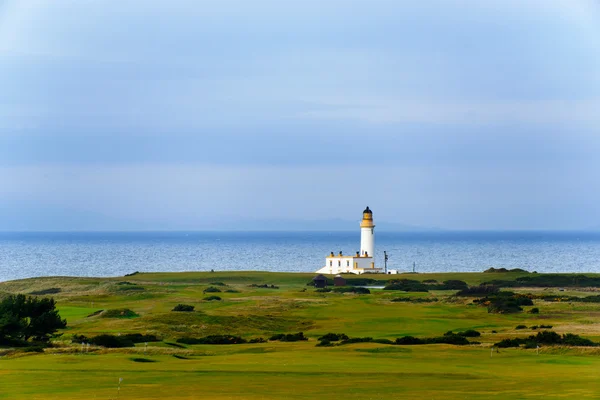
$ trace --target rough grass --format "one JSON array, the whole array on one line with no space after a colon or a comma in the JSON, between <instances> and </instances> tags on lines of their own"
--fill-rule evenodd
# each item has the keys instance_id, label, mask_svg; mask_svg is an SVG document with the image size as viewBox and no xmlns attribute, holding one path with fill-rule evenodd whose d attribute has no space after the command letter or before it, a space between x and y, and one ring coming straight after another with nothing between
<instances>
[{"instance_id":1,"label":"rough grass","mask_svg":"<svg viewBox=\"0 0 600 400\"><path fill-rule=\"evenodd\" d=\"M436 399L577 398L596 398L600 383L596 371L600 368L599 348L542 347L537 355L536 350L508 349L490 355L490 345L506 338L525 337L532 334L530 330L515 330L516 325L552 325L558 334L573 333L600 342L600 304L534 301L541 314L495 315L465 299L453 298L454 291L432 291L428 294L372 290L370 295L319 293L304 289L314 274L286 274L262 272L136 274L125 279L131 284L119 284L125 278L44 278L0 283L0 292L23 293L61 288L55 296L62 316L69 321L63 337L43 353L16 353L0 348L0 399L47 399L116 398L118 378L123 378L119 398L152 399L181 399L200 398L223 399L299 399L312 398L347 399L432 398ZM315 347L316 338L330 332L342 332L352 337L369 337L391 340L401 336L431 337L470 329L481 331L480 345L461 347L447 345L395 346L366 343L327 348ZM94 336L102 333L121 334L130 333L155 334L165 341L123 349L104 349L95 346L83 354L80 346L70 344L70 334ZM301 331L310 339L306 342L282 343L278 342L224 346L202 345L181 346L173 344L176 339L185 336L201 337L220 334L238 335L247 339ZM524 273L462 274L408 274L403 277L420 281L434 279L439 282L455 279L474 285L493 279L515 279ZM204 288L223 282L232 291L219 293L222 302L202 302ZM99 310L125 310L134 311L138 318L102 318L98 315L87 317ZM556 290L518 288L516 292L559 296L567 294ZM179 303L195 305L195 311L186 313L170 312ZM570 288L568 296L589 296L589 290ZM411 300L437 298L436 302L391 302L399 297ZM252 284L278 285L279 290L247 287ZM144 291L118 290L123 287L143 287ZM146 358L157 362L133 362L131 358Z\"/></svg>"}]
</instances>

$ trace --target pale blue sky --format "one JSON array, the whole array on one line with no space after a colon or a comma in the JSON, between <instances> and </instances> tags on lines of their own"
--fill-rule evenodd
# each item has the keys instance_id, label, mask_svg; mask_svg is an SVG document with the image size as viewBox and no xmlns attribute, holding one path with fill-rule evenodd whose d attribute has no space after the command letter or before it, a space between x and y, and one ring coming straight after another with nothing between
<instances>
[{"instance_id":1,"label":"pale blue sky","mask_svg":"<svg viewBox=\"0 0 600 400\"><path fill-rule=\"evenodd\" d=\"M393 0L214 1L0 0L0 230L209 229L255 219L282 220L357 219L367 203L378 220L445 229L600 229L600 3L591 0L426 0L418 2Z\"/></svg>"}]
</instances>

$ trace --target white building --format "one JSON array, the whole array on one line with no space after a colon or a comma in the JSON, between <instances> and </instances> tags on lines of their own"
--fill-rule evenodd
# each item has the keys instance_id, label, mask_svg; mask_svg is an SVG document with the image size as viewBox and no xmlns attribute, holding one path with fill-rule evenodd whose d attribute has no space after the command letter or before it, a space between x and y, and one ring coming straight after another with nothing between
<instances>
[{"instance_id":1,"label":"white building","mask_svg":"<svg viewBox=\"0 0 600 400\"><path fill-rule=\"evenodd\" d=\"M356 255L350 255L344 256L341 250L337 256L332 252L326 258L325 266L318 270L317 273L326 274L352 273L359 274L367 272L373 273L377 273L381 272L381 268L375 268L374 257L374 226L372 212L368 206L363 213L363 218L360 225L361 229L361 234L360 251L356 251Z\"/></svg>"}]
</instances>

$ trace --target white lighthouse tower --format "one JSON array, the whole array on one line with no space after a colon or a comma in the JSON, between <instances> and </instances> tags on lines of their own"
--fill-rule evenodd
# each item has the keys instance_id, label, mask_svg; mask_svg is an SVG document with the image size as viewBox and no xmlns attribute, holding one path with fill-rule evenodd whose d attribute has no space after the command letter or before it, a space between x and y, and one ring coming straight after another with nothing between
<instances>
[{"instance_id":1,"label":"white lighthouse tower","mask_svg":"<svg viewBox=\"0 0 600 400\"><path fill-rule=\"evenodd\" d=\"M326 258L326 265L317 271L317 273L326 274L331 274L350 273L359 274L367 272L370 273L377 273L381 272L381 268L375 268L374 257L374 226L372 212L367 206L364 211L362 220L360 224L361 230L361 235L360 250L354 255L344 255L341 250L337 255L332 252Z\"/></svg>"},{"instance_id":2,"label":"white lighthouse tower","mask_svg":"<svg viewBox=\"0 0 600 400\"><path fill-rule=\"evenodd\" d=\"M361 229L361 236L360 255L366 257L373 257L374 253L374 230L375 226L373 222L373 217L372 212L367 205L367 207L363 212L363 218L360 225Z\"/></svg>"}]
</instances>

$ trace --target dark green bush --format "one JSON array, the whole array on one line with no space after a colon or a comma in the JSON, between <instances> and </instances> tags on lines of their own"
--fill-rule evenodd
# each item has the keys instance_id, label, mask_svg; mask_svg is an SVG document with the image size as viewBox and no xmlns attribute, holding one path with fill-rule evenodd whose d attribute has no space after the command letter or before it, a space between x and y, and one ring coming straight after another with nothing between
<instances>
[{"instance_id":1,"label":"dark green bush","mask_svg":"<svg viewBox=\"0 0 600 400\"><path fill-rule=\"evenodd\" d=\"M157 342L162 341L155 336L156 335L146 334L134 333L132 334L126 334L121 336L122 338L126 340L130 340L134 343L155 342Z\"/></svg>"},{"instance_id":2,"label":"dark green bush","mask_svg":"<svg viewBox=\"0 0 600 400\"><path fill-rule=\"evenodd\" d=\"M492 285L480 285L478 286L473 286L460 290L456 294L456 296L471 297L486 296L495 294L499 292L499 287Z\"/></svg>"},{"instance_id":3,"label":"dark green bush","mask_svg":"<svg viewBox=\"0 0 600 400\"><path fill-rule=\"evenodd\" d=\"M216 286L228 286L224 283L222 282L212 282L209 284Z\"/></svg>"},{"instance_id":4,"label":"dark green bush","mask_svg":"<svg viewBox=\"0 0 600 400\"><path fill-rule=\"evenodd\" d=\"M532 308L530 311L529 309L529 313L534 314L538 314L539 312L539 308L536 307Z\"/></svg>"},{"instance_id":5,"label":"dark green bush","mask_svg":"<svg viewBox=\"0 0 600 400\"><path fill-rule=\"evenodd\" d=\"M405 336L400 338L396 338L395 343L395 344L400 345L419 345L424 344L424 340L411 336Z\"/></svg>"},{"instance_id":6,"label":"dark green bush","mask_svg":"<svg viewBox=\"0 0 600 400\"><path fill-rule=\"evenodd\" d=\"M211 335L206 337L198 338L192 338L186 337L177 339L178 343L188 344L192 345L197 344L213 344L217 345L234 344L241 344L246 343L246 340L242 338L237 336L227 335Z\"/></svg>"},{"instance_id":7,"label":"dark green bush","mask_svg":"<svg viewBox=\"0 0 600 400\"><path fill-rule=\"evenodd\" d=\"M248 343L266 343L267 341L267 340L261 337L257 337L259 338L253 338L248 341Z\"/></svg>"},{"instance_id":8,"label":"dark green bush","mask_svg":"<svg viewBox=\"0 0 600 400\"><path fill-rule=\"evenodd\" d=\"M216 293L221 292L221 290L215 287L209 287L205 289L204 288L203 293Z\"/></svg>"},{"instance_id":9,"label":"dark green bush","mask_svg":"<svg viewBox=\"0 0 600 400\"><path fill-rule=\"evenodd\" d=\"M30 292L31 295L42 295L57 294L61 292L63 290L60 288L47 288L49 289L44 289Z\"/></svg>"},{"instance_id":10,"label":"dark green bush","mask_svg":"<svg viewBox=\"0 0 600 400\"><path fill-rule=\"evenodd\" d=\"M139 317L138 316L140 315L129 309L126 308L122 309L113 309L104 311L100 316L103 318L125 318L123 319Z\"/></svg>"},{"instance_id":11,"label":"dark green bush","mask_svg":"<svg viewBox=\"0 0 600 400\"><path fill-rule=\"evenodd\" d=\"M457 335L465 337L480 337L481 335L482 334L478 331L471 329L468 330L460 332L457 332Z\"/></svg>"},{"instance_id":12,"label":"dark green bush","mask_svg":"<svg viewBox=\"0 0 600 400\"><path fill-rule=\"evenodd\" d=\"M191 305L183 304L177 304L172 310L172 311L185 312L190 312L194 311L195 306Z\"/></svg>"},{"instance_id":13,"label":"dark green bush","mask_svg":"<svg viewBox=\"0 0 600 400\"><path fill-rule=\"evenodd\" d=\"M328 333L318 338L319 341L327 340L330 341L335 341L346 340L349 338L346 334L340 333L341 334L332 333Z\"/></svg>"},{"instance_id":14,"label":"dark green bush","mask_svg":"<svg viewBox=\"0 0 600 400\"><path fill-rule=\"evenodd\" d=\"M332 289L333 292L340 293L350 293L365 294L369 294L371 293L369 289L368 288L360 287L336 287Z\"/></svg>"},{"instance_id":15,"label":"dark green bush","mask_svg":"<svg viewBox=\"0 0 600 400\"><path fill-rule=\"evenodd\" d=\"M222 300L221 297L213 295L211 296L206 297L202 300L207 301L218 301Z\"/></svg>"},{"instance_id":16,"label":"dark green bush","mask_svg":"<svg viewBox=\"0 0 600 400\"><path fill-rule=\"evenodd\" d=\"M514 328L518 330L525 329L528 327L525 325L519 324L521 325L518 325Z\"/></svg>"},{"instance_id":17,"label":"dark green bush","mask_svg":"<svg viewBox=\"0 0 600 400\"><path fill-rule=\"evenodd\" d=\"M428 286L418 281L414 280L404 279L399 280L393 280L382 289L385 290L395 290L411 292L428 292L429 288Z\"/></svg>"},{"instance_id":18,"label":"dark green bush","mask_svg":"<svg viewBox=\"0 0 600 400\"><path fill-rule=\"evenodd\" d=\"M325 287L327 288L321 288L315 289L315 292L320 293L327 293L333 291L331 290L333 289Z\"/></svg>"},{"instance_id":19,"label":"dark green bush","mask_svg":"<svg viewBox=\"0 0 600 400\"><path fill-rule=\"evenodd\" d=\"M297 332L299 333L291 334L278 334L274 335L269 338L270 341L278 341L287 342L304 341L309 339L304 336L303 332Z\"/></svg>"},{"instance_id":20,"label":"dark green bush","mask_svg":"<svg viewBox=\"0 0 600 400\"><path fill-rule=\"evenodd\" d=\"M121 336L117 336L109 334L104 334L89 338L88 338L87 342L91 344L108 348L113 348L134 347L134 342L131 340Z\"/></svg>"},{"instance_id":21,"label":"dark green bush","mask_svg":"<svg viewBox=\"0 0 600 400\"><path fill-rule=\"evenodd\" d=\"M442 284L435 288L438 290L460 290L467 289L468 287L467 283L463 281L459 280L447 280L442 283Z\"/></svg>"}]
</instances>

